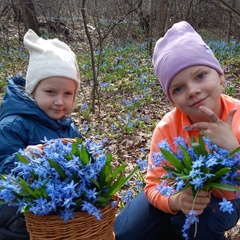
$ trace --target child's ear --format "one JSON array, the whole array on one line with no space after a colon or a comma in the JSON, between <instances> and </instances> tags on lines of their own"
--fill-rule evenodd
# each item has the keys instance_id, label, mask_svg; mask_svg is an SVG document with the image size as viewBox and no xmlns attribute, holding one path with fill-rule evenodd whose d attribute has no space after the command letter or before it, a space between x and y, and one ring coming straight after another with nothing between
<instances>
[{"instance_id":1,"label":"child's ear","mask_svg":"<svg viewBox=\"0 0 240 240\"><path fill-rule=\"evenodd\" d=\"M224 75L220 75L219 73L220 84L223 85L225 83L225 79Z\"/></svg>"}]
</instances>

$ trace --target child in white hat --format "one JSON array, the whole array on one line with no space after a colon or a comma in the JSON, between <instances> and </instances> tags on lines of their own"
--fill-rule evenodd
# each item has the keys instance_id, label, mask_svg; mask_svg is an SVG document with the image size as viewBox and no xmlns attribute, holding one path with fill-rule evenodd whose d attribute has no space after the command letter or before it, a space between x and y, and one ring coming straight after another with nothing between
<instances>
[{"instance_id":1,"label":"child in white hat","mask_svg":"<svg viewBox=\"0 0 240 240\"><path fill-rule=\"evenodd\" d=\"M80 82L80 77L75 55L68 45L57 39L50 39L46 40L37 36L34 31L30 30L24 35L24 46L28 49L30 57L27 71L26 80L21 77L16 77L9 79L5 95L2 102L0 113L0 173L8 173L13 166L16 159L14 154L20 149L24 149L30 146L40 144L43 139L70 138L81 137L80 133L69 115L79 88ZM16 209L12 207L4 206L0 209L0 240L9 239L29 239L25 224L24 217L20 213L16 215Z\"/></svg>"},{"instance_id":2,"label":"child in white hat","mask_svg":"<svg viewBox=\"0 0 240 240\"><path fill-rule=\"evenodd\" d=\"M152 155L160 151L158 144L163 140L173 143L176 137L182 137L188 141L193 135L196 140L200 132L220 148L226 149L230 152L239 147L240 137L239 121L240 117L240 102L222 93L222 86L224 82L224 75L219 63L207 45L189 23L183 21L173 25L164 36L157 41L153 55L153 65L159 81L168 99L175 107L160 120L153 133L149 157L149 166L155 166ZM188 235L189 239L204 240L222 240L226 239L224 232L235 226L239 219L240 213L240 199L231 192L214 189L210 192L201 190L197 195L195 202L191 187L173 195L169 196L161 195L157 187L161 181L157 179L167 172L159 165L147 169L145 191L141 193L126 206L116 219L114 229L117 240L169 240L188 239L184 237L182 231L187 214L193 209L197 214L199 221L197 225L193 224L189 226ZM234 211L230 213L220 211L220 204L222 197L226 198L232 206Z\"/></svg>"}]
</instances>

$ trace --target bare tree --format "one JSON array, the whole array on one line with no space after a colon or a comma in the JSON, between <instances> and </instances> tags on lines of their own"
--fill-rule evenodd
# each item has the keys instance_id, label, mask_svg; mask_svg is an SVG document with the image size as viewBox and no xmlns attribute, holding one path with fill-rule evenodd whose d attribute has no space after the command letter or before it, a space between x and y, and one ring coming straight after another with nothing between
<instances>
[{"instance_id":1,"label":"bare tree","mask_svg":"<svg viewBox=\"0 0 240 240\"><path fill-rule=\"evenodd\" d=\"M26 32L29 28L33 30L38 34L39 34L39 25L35 9L34 4L32 0L19 0L19 2L22 12L25 28Z\"/></svg>"},{"instance_id":2,"label":"bare tree","mask_svg":"<svg viewBox=\"0 0 240 240\"><path fill-rule=\"evenodd\" d=\"M240 28L240 1L238 0L233 0L229 3L227 3L227 2L223 0L219 0L218 2L217 0L217 4L220 4L220 6L230 12L232 17L236 20L236 22Z\"/></svg>"},{"instance_id":3,"label":"bare tree","mask_svg":"<svg viewBox=\"0 0 240 240\"><path fill-rule=\"evenodd\" d=\"M90 48L91 62L93 78L92 96L92 108L91 108L93 113L95 113L95 103L97 91L97 76L96 72L95 63L94 51L93 42L90 34L88 29L87 22L86 4L86 0L82 0L82 2L81 11L83 20L84 28L86 33Z\"/></svg>"},{"instance_id":4,"label":"bare tree","mask_svg":"<svg viewBox=\"0 0 240 240\"><path fill-rule=\"evenodd\" d=\"M157 19L156 17L157 27L157 37L159 38L163 36L165 32L165 26L167 17L168 7L168 0L158 0L154 2L158 5L156 5Z\"/></svg>"},{"instance_id":5,"label":"bare tree","mask_svg":"<svg viewBox=\"0 0 240 240\"><path fill-rule=\"evenodd\" d=\"M153 11L153 0L150 0L149 4L149 8L150 22L149 36L148 39L148 52L151 57L152 55L153 49L152 45L153 47L153 14L154 16Z\"/></svg>"}]
</instances>

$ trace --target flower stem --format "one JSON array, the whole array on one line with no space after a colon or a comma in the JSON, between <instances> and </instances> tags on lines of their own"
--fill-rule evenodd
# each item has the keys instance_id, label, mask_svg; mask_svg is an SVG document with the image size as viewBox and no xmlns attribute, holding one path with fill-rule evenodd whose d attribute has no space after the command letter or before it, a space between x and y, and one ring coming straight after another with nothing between
<instances>
[{"instance_id":1,"label":"flower stem","mask_svg":"<svg viewBox=\"0 0 240 240\"><path fill-rule=\"evenodd\" d=\"M198 189L194 195L193 205L192 206L192 210L193 210L196 199L197 196L200 190ZM194 238L196 237L197 233L197 222L195 219L195 225Z\"/></svg>"}]
</instances>

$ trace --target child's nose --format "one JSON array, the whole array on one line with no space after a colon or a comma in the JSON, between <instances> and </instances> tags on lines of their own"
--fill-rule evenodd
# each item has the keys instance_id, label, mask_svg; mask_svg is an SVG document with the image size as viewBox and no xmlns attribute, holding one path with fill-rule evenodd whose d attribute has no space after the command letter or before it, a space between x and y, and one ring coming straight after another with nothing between
<instances>
[{"instance_id":1,"label":"child's nose","mask_svg":"<svg viewBox=\"0 0 240 240\"><path fill-rule=\"evenodd\" d=\"M54 104L59 105L63 104L63 98L60 96L58 96L55 100Z\"/></svg>"},{"instance_id":2,"label":"child's nose","mask_svg":"<svg viewBox=\"0 0 240 240\"><path fill-rule=\"evenodd\" d=\"M189 86L188 89L188 93L189 97L190 97L197 94L201 92L201 88L200 90L199 86L197 86L193 84L194 85Z\"/></svg>"}]
</instances>

